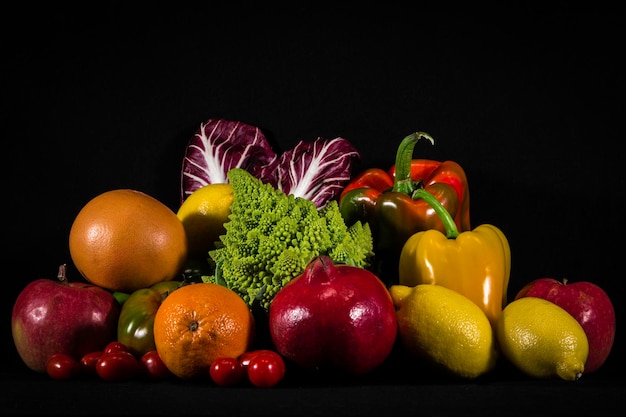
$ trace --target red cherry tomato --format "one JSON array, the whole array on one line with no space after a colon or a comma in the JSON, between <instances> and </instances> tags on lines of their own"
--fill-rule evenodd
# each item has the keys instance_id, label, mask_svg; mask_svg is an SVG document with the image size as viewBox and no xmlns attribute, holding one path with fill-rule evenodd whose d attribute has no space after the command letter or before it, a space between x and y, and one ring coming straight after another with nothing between
<instances>
[{"instance_id":1,"label":"red cherry tomato","mask_svg":"<svg viewBox=\"0 0 626 417\"><path fill-rule=\"evenodd\" d=\"M284 377L286 370L286 366L282 357L276 352L269 350L262 350L252 355L249 360L247 367L247 374L250 381L254 386L264 388L269 388L278 384Z\"/></svg>"},{"instance_id":2,"label":"red cherry tomato","mask_svg":"<svg viewBox=\"0 0 626 417\"><path fill-rule=\"evenodd\" d=\"M275 353L277 353L273 351L268 349L256 349L258 350L254 350L248 351L239 356L239 360L244 368L247 368L252 357L257 355L257 354L265 352Z\"/></svg>"},{"instance_id":3,"label":"red cherry tomato","mask_svg":"<svg viewBox=\"0 0 626 417\"><path fill-rule=\"evenodd\" d=\"M213 361L209 369L212 380L219 386L233 386L243 380L246 375L246 370L238 358L226 357L219 357Z\"/></svg>"},{"instance_id":4,"label":"red cherry tomato","mask_svg":"<svg viewBox=\"0 0 626 417\"><path fill-rule=\"evenodd\" d=\"M96 375L96 364L98 360L102 355L104 351L96 351L85 354L80 360L81 373L88 375Z\"/></svg>"},{"instance_id":5,"label":"red cherry tomato","mask_svg":"<svg viewBox=\"0 0 626 417\"><path fill-rule=\"evenodd\" d=\"M99 376L106 381L111 382L126 381L131 379L138 375L140 371L140 366L138 361L130 352L116 351L117 352L104 353L98 360L96 364L96 371Z\"/></svg>"},{"instance_id":6,"label":"red cherry tomato","mask_svg":"<svg viewBox=\"0 0 626 417\"><path fill-rule=\"evenodd\" d=\"M105 347L103 351L105 353L120 352L130 352L129 348L125 345L122 343L118 341L114 341L109 343L108 343Z\"/></svg>"},{"instance_id":7,"label":"red cherry tomato","mask_svg":"<svg viewBox=\"0 0 626 417\"><path fill-rule=\"evenodd\" d=\"M173 376L172 372L168 369L164 363L156 350L151 350L142 355L139 361L140 368L143 375L147 376L152 379L156 379L160 380L169 378L169 377Z\"/></svg>"},{"instance_id":8,"label":"red cherry tomato","mask_svg":"<svg viewBox=\"0 0 626 417\"><path fill-rule=\"evenodd\" d=\"M52 379L59 380L68 380L74 378L79 375L81 369L79 361L70 355L63 353L58 353L50 356L46 363L46 372Z\"/></svg>"}]
</instances>

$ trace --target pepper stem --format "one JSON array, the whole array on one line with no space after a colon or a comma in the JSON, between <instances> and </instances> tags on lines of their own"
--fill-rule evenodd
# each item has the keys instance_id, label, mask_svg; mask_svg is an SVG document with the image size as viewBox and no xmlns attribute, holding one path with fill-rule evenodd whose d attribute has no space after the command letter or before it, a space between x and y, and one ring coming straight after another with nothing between
<instances>
[{"instance_id":1,"label":"pepper stem","mask_svg":"<svg viewBox=\"0 0 626 417\"><path fill-rule=\"evenodd\" d=\"M423 189L418 189L413 192L412 197L414 200L420 198L427 202L432 207L443 223L446 233L446 237L449 239L455 239L459 234L458 229L454 220L450 214L437 198L427 191Z\"/></svg>"},{"instance_id":2,"label":"pepper stem","mask_svg":"<svg viewBox=\"0 0 626 417\"><path fill-rule=\"evenodd\" d=\"M396 156L394 185L392 191L411 195L416 188L411 177L411 168L414 146L420 139L425 138L429 140L434 146L434 139L428 134L424 132L414 132L403 139L398 148Z\"/></svg>"}]
</instances>

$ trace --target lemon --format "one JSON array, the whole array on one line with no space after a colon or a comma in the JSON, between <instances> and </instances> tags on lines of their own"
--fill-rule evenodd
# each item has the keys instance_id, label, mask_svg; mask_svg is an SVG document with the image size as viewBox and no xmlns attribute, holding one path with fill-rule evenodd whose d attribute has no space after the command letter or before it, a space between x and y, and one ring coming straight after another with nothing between
<instances>
[{"instance_id":1,"label":"lemon","mask_svg":"<svg viewBox=\"0 0 626 417\"><path fill-rule=\"evenodd\" d=\"M486 314L471 300L458 292L436 284L419 284L415 286L400 285L391 285L389 290L397 312L399 338L407 352L462 378L475 378L492 370L495 365L497 356L495 335Z\"/></svg>"},{"instance_id":2,"label":"lemon","mask_svg":"<svg viewBox=\"0 0 626 417\"><path fill-rule=\"evenodd\" d=\"M588 354L588 340L582 327L574 317L561 307L544 299L533 297L524 297L509 303L504 309L496 324L496 337L502 353L512 364L528 375L538 378L548 378L559 377L565 380L577 380L583 373Z\"/></svg>"},{"instance_id":3,"label":"lemon","mask_svg":"<svg viewBox=\"0 0 626 417\"><path fill-rule=\"evenodd\" d=\"M230 208L233 201L233 194L231 185L226 183L212 183L197 189L184 200L177 212L177 216L182 222L187 236L189 257L193 259L207 259L209 250L215 249L215 242L219 240L219 236L225 234L224 224L229 220Z\"/></svg>"}]
</instances>

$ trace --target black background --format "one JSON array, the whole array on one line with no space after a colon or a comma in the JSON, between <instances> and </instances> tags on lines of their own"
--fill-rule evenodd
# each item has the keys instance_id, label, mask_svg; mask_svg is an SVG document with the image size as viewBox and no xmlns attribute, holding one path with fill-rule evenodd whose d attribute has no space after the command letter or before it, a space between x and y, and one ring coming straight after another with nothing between
<instances>
[{"instance_id":1,"label":"black background","mask_svg":"<svg viewBox=\"0 0 626 417\"><path fill-rule=\"evenodd\" d=\"M558 5L534 9L528 6L486 8L471 14L445 14L389 7L341 11L302 4L273 12L262 5L198 6L133 6L111 1L99 8L59 6L21 7L14 13L3 13L0 71L3 205L2 254L6 282L2 297L4 331L3 384L13 389L2 394L7 412L89 413L87 395L112 398L102 412L140 411L221 414L297 414L307 404L309 414L340 413L377 415L381 412L439 414L526 414L534 412L605 413L615 406L623 371L619 358L624 344L619 327L612 355L601 369L577 382L535 381L508 370L476 383L435 382L402 374L402 367L377 379L340 383L300 380L267 393L249 388L220 392L215 387L137 383L120 386L97 381L64 386L30 374L16 354L9 331L12 304L21 289L33 279L56 276L58 264L68 262L70 279L80 280L70 261L67 239L72 220L88 199L113 188L135 188L151 194L176 211L180 202L180 169L186 144L202 122L212 117L236 120L260 127L278 152L287 150L301 140L342 137L356 145L362 156L358 169L391 166L400 140L413 131L427 131L436 143L419 142L414 157L457 161L464 167L470 184L472 226L490 222L503 230L512 248L512 267L509 298L531 279L542 277L596 282L613 298L619 326L623 317L623 248L625 179L622 164L624 102L623 9L600 14ZM201 393L214 398L210 410L179 399L155 403L153 397ZM40 391L19 394L22 387ZM77 395L58 397L69 389Z\"/></svg>"}]
</instances>

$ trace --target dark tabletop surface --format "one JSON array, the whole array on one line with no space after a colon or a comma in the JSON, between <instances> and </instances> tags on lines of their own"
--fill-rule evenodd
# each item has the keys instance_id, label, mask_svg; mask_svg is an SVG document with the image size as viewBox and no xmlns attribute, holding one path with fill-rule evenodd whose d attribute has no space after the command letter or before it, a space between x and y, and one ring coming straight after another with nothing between
<instances>
[{"instance_id":1,"label":"dark tabletop surface","mask_svg":"<svg viewBox=\"0 0 626 417\"><path fill-rule=\"evenodd\" d=\"M622 354L623 283L624 177L621 152L624 128L623 7L603 14L564 7L504 7L447 14L382 6L358 12L303 5L273 10L262 2L252 6L151 6L145 9L114 1L93 10L84 6L22 6L3 15L0 73L3 198L5 209L2 239L5 288L2 293L4 358L0 376L0 415L88 415L600 415L619 414L624 393ZM223 389L204 383L130 381L118 384L86 379L58 383L26 369L15 351L10 332L10 311L19 291L33 279L55 276L58 264L68 262L67 236L74 216L88 199L108 189L126 187L144 190L176 210L179 203L181 161L187 142L202 122L212 117L236 120L260 127L277 149L291 149L298 141L343 136L360 148L362 168L391 166L398 142L417 129L432 134L437 144L415 147L420 157L458 161L465 169L470 183L472 224L492 223L504 230L513 251L509 297L530 280L544 276L596 282L613 298L618 325L613 352L602 369L575 382L529 379L503 363L491 374L474 381L459 381L435 375L394 356L373 374L356 379L291 372L280 386L267 390L244 387Z\"/></svg>"},{"instance_id":2,"label":"dark tabletop surface","mask_svg":"<svg viewBox=\"0 0 626 417\"><path fill-rule=\"evenodd\" d=\"M219 388L209 382L184 382L180 380L156 381L136 380L112 383L90 378L68 381L52 381L47 376L35 374L24 370L0 373L3 385L0 405L3 415L239 415L295 416L360 415L366 416L397 415L451 416L456 415L498 416L559 415L622 415L625 384L614 363L607 363L605 368L574 382L558 380L538 380L526 377L503 364L490 374L471 381L461 381L400 362L391 357L383 366L364 377L309 374L288 367L287 377L276 387L264 389L243 385L235 387Z\"/></svg>"}]
</instances>

